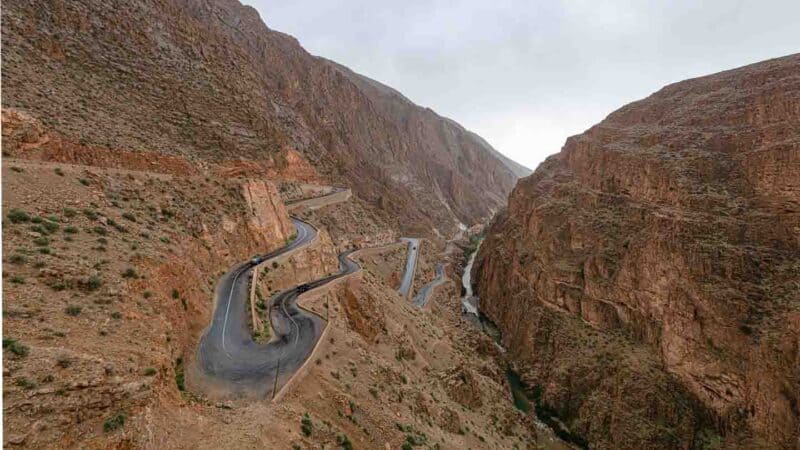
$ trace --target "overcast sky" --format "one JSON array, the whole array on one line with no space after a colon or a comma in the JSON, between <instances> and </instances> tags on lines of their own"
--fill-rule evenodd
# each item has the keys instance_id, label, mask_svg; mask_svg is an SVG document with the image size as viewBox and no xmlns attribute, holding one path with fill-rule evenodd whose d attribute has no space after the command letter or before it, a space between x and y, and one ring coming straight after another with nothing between
<instances>
[{"instance_id":1,"label":"overcast sky","mask_svg":"<svg viewBox=\"0 0 800 450\"><path fill-rule=\"evenodd\" d=\"M567 136L580 133L626 103L647 96L666 84L800 51L800 0L664 0L660 1L588 0L415 0L395 1L367 0L243 0L257 9L268 27L294 35L309 52L332 59L396 89L414 101L456 121L487 139L497 150L532 169L548 155L559 151Z\"/></svg>"}]
</instances>

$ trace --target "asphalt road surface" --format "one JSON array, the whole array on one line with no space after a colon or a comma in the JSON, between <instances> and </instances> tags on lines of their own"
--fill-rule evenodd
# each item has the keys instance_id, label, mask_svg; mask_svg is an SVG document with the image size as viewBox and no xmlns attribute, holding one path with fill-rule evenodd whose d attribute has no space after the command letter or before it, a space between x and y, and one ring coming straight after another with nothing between
<instances>
[{"instance_id":1,"label":"asphalt road surface","mask_svg":"<svg viewBox=\"0 0 800 450\"><path fill-rule=\"evenodd\" d=\"M414 305L421 308L426 305L433 290L437 286L444 283L444 264L438 263L436 267L436 277L432 281L421 288L413 300Z\"/></svg>"},{"instance_id":2,"label":"asphalt road surface","mask_svg":"<svg viewBox=\"0 0 800 450\"><path fill-rule=\"evenodd\" d=\"M301 309L296 304L297 297L302 293L318 287L360 269L359 265L348 258L350 251L339 255L340 272L321 279L300 285L276 294L270 301L270 317L275 336L269 343L254 343L246 318L249 301L249 281L256 263L252 260L238 265L221 278L216 291L215 308L212 323L201 338L198 348L197 359L202 372L216 381L221 381L227 390L240 395L272 396L305 361L309 357L325 326L325 319ZM267 261L296 248L314 239L316 231L311 225L296 219L292 219L297 231L297 237L289 245L262 256L262 260Z\"/></svg>"},{"instance_id":3,"label":"asphalt road surface","mask_svg":"<svg viewBox=\"0 0 800 450\"><path fill-rule=\"evenodd\" d=\"M408 243L408 254L404 274L398 291L400 295L407 298L408 296L413 282L419 247L419 239L413 238L401 238L401 240Z\"/></svg>"}]
</instances>

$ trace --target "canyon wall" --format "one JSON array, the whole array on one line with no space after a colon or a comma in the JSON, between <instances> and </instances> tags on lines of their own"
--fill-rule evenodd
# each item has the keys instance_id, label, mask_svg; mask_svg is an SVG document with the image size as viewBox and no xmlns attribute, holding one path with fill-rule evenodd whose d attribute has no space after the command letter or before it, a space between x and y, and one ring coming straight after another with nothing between
<instances>
[{"instance_id":1,"label":"canyon wall","mask_svg":"<svg viewBox=\"0 0 800 450\"><path fill-rule=\"evenodd\" d=\"M645 99L623 107L586 132L568 139L561 152L547 159L534 174L520 181L512 192L508 207L493 221L476 261L475 277L481 310L501 328L504 344L544 406L562 418L572 431L600 448L686 448L725 440L726 446L795 448L800 424L800 245L800 56L794 55L671 85Z\"/></svg>"},{"instance_id":2,"label":"canyon wall","mask_svg":"<svg viewBox=\"0 0 800 450\"><path fill-rule=\"evenodd\" d=\"M318 171L319 181L352 187L358 197L400 219L399 224L412 231L449 234L456 230L460 221L469 226L486 218L503 205L518 176L528 171L498 154L484 140L426 108L415 105L390 89L321 58L308 54L293 37L268 29L255 10L234 0L152 0L135 2L86 0L41 2L14 0L3 7L3 105L26 111L57 132L86 146L130 152L149 152L184 157L201 167L213 162L239 173L245 170L279 171L288 165L314 167L303 172L307 181Z\"/></svg>"}]
</instances>

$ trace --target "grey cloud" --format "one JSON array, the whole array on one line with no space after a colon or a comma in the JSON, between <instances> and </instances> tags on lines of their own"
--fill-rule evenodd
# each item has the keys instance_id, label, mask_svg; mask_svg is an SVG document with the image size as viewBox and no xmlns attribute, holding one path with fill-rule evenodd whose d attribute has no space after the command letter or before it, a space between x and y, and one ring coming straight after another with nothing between
<instances>
[{"instance_id":1,"label":"grey cloud","mask_svg":"<svg viewBox=\"0 0 800 450\"><path fill-rule=\"evenodd\" d=\"M800 3L795 0L738 1L726 0L687 1L603 0L520 1L512 0L480 1L413 0L409 1L244 0L257 9L269 27L295 35L310 53L325 56L397 89L412 100L452 118L486 138L499 151L532 168L550 154L556 152L568 135L579 133L624 104L642 97L669 83L800 51L800 35L797 31Z\"/></svg>"}]
</instances>

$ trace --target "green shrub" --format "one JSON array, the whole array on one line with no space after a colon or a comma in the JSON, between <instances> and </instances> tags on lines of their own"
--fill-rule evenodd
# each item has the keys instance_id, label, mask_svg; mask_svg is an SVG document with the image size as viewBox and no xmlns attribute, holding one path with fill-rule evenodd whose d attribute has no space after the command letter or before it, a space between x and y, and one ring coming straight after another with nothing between
<instances>
[{"instance_id":1,"label":"green shrub","mask_svg":"<svg viewBox=\"0 0 800 450\"><path fill-rule=\"evenodd\" d=\"M131 213L127 212L122 213L122 217L129 221L136 222L137 220L135 216Z\"/></svg>"},{"instance_id":2,"label":"green shrub","mask_svg":"<svg viewBox=\"0 0 800 450\"><path fill-rule=\"evenodd\" d=\"M137 278L138 276L134 268L127 268L126 270L122 272L122 277L125 278Z\"/></svg>"},{"instance_id":3,"label":"green shrub","mask_svg":"<svg viewBox=\"0 0 800 450\"><path fill-rule=\"evenodd\" d=\"M116 312L116 311L111 313L111 318L116 320L120 320L122 318L122 314L120 312Z\"/></svg>"},{"instance_id":4,"label":"green shrub","mask_svg":"<svg viewBox=\"0 0 800 450\"><path fill-rule=\"evenodd\" d=\"M52 252L50 248L48 247L43 247L39 248L39 253L44 254L51 254Z\"/></svg>"},{"instance_id":5,"label":"green shrub","mask_svg":"<svg viewBox=\"0 0 800 450\"><path fill-rule=\"evenodd\" d=\"M311 435L313 430L313 423L308 413L304 413L304 414L301 420L301 430L303 435L307 437Z\"/></svg>"},{"instance_id":6,"label":"green shrub","mask_svg":"<svg viewBox=\"0 0 800 450\"><path fill-rule=\"evenodd\" d=\"M43 236L42 236L33 240L34 244L41 247L49 245L50 241L49 239Z\"/></svg>"},{"instance_id":7,"label":"green shrub","mask_svg":"<svg viewBox=\"0 0 800 450\"><path fill-rule=\"evenodd\" d=\"M353 448L353 444L345 434L342 433L338 435L337 440L342 449L347 450L352 450Z\"/></svg>"},{"instance_id":8,"label":"green shrub","mask_svg":"<svg viewBox=\"0 0 800 450\"><path fill-rule=\"evenodd\" d=\"M80 314L82 310L83 309L79 306L75 305L70 305L65 308L65 313L71 316L76 316Z\"/></svg>"},{"instance_id":9,"label":"green shrub","mask_svg":"<svg viewBox=\"0 0 800 450\"><path fill-rule=\"evenodd\" d=\"M45 262L43 261L36 261L33 265L34 268L41 268L45 267Z\"/></svg>"},{"instance_id":10,"label":"green shrub","mask_svg":"<svg viewBox=\"0 0 800 450\"><path fill-rule=\"evenodd\" d=\"M79 178L78 180L82 185L87 186L90 184L89 180L88 180L84 178Z\"/></svg>"},{"instance_id":11,"label":"green shrub","mask_svg":"<svg viewBox=\"0 0 800 450\"><path fill-rule=\"evenodd\" d=\"M102 236L104 236L108 234L108 232L106 228L102 226L95 226L92 230L93 232Z\"/></svg>"},{"instance_id":12,"label":"green shrub","mask_svg":"<svg viewBox=\"0 0 800 450\"><path fill-rule=\"evenodd\" d=\"M111 432L116 430L124 426L126 419L126 415L121 412L105 420L103 426L104 432Z\"/></svg>"},{"instance_id":13,"label":"green shrub","mask_svg":"<svg viewBox=\"0 0 800 450\"><path fill-rule=\"evenodd\" d=\"M43 223L43 227L48 231L46 232L52 233L56 231L61 227L58 223L50 221L47 221Z\"/></svg>"},{"instance_id":14,"label":"green shrub","mask_svg":"<svg viewBox=\"0 0 800 450\"><path fill-rule=\"evenodd\" d=\"M9 257L9 262L13 264L23 264L27 261L27 257L23 255L17 254L13 255Z\"/></svg>"},{"instance_id":15,"label":"green shrub","mask_svg":"<svg viewBox=\"0 0 800 450\"><path fill-rule=\"evenodd\" d=\"M94 210L87 208L82 211L85 216L91 220L95 220L99 217L97 213Z\"/></svg>"},{"instance_id":16,"label":"green shrub","mask_svg":"<svg viewBox=\"0 0 800 450\"><path fill-rule=\"evenodd\" d=\"M63 171L60 167L56 167L55 169L54 167L54 172L59 176L64 176L64 172Z\"/></svg>"},{"instance_id":17,"label":"green shrub","mask_svg":"<svg viewBox=\"0 0 800 450\"><path fill-rule=\"evenodd\" d=\"M13 223L21 223L30 221L30 216L26 212L19 209L11 209L7 215L7 218Z\"/></svg>"},{"instance_id":18,"label":"green shrub","mask_svg":"<svg viewBox=\"0 0 800 450\"><path fill-rule=\"evenodd\" d=\"M173 299L178 299L180 296L180 294L178 290L176 289L172 289L171 295Z\"/></svg>"},{"instance_id":19,"label":"green shrub","mask_svg":"<svg viewBox=\"0 0 800 450\"><path fill-rule=\"evenodd\" d=\"M10 278L10 282L16 284L23 284L25 283L25 279L23 277L19 276L13 276Z\"/></svg>"},{"instance_id":20,"label":"green shrub","mask_svg":"<svg viewBox=\"0 0 800 450\"><path fill-rule=\"evenodd\" d=\"M123 233L127 233L128 231L126 228L112 219L107 219L107 223L118 231Z\"/></svg>"},{"instance_id":21,"label":"green shrub","mask_svg":"<svg viewBox=\"0 0 800 450\"><path fill-rule=\"evenodd\" d=\"M3 338L3 349L9 351L15 355L20 357L24 357L28 355L29 351L28 347L24 344L20 343L14 339L8 338Z\"/></svg>"},{"instance_id":22,"label":"green shrub","mask_svg":"<svg viewBox=\"0 0 800 450\"><path fill-rule=\"evenodd\" d=\"M49 233L43 226L39 225L34 225L30 227L31 232L32 231L43 235L49 234Z\"/></svg>"},{"instance_id":23,"label":"green shrub","mask_svg":"<svg viewBox=\"0 0 800 450\"><path fill-rule=\"evenodd\" d=\"M71 208L64 208L63 211L64 216L68 218L70 218L74 217L77 213L77 211L75 209Z\"/></svg>"},{"instance_id":24,"label":"green shrub","mask_svg":"<svg viewBox=\"0 0 800 450\"><path fill-rule=\"evenodd\" d=\"M144 374L146 376L153 376L157 374L157 370L156 369L152 367L149 367L145 369Z\"/></svg>"},{"instance_id":25,"label":"green shrub","mask_svg":"<svg viewBox=\"0 0 800 450\"><path fill-rule=\"evenodd\" d=\"M70 234L75 234L79 232L79 230L77 227L73 226L68 226L63 229L64 234L65 233Z\"/></svg>"},{"instance_id":26,"label":"green shrub","mask_svg":"<svg viewBox=\"0 0 800 450\"><path fill-rule=\"evenodd\" d=\"M40 224L44 222L44 221L41 217L35 216L37 217L31 217L30 220L33 223Z\"/></svg>"},{"instance_id":27,"label":"green shrub","mask_svg":"<svg viewBox=\"0 0 800 450\"><path fill-rule=\"evenodd\" d=\"M11 167L11 170L15 172L20 173L24 171L24 169L23 168L14 166L15 167Z\"/></svg>"},{"instance_id":28,"label":"green shrub","mask_svg":"<svg viewBox=\"0 0 800 450\"><path fill-rule=\"evenodd\" d=\"M148 290L147 290L142 293L143 297L143 298L148 299L152 296L152 292Z\"/></svg>"},{"instance_id":29,"label":"green shrub","mask_svg":"<svg viewBox=\"0 0 800 450\"><path fill-rule=\"evenodd\" d=\"M28 379L29 378L21 377L23 378L18 378L15 382L16 385L28 390L32 389L36 387L36 383Z\"/></svg>"},{"instance_id":30,"label":"green shrub","mask_svg":"<svg viewBox=\"0 0 800 450\"><path fill-rule=\"evenodd\" d=\"M175 364L175 380L178 388L181 392L185 391L185 375L182 358L177 358Z\"/></svg>"},{"instance_id":31,"label":"green shrub","mask_svg":"<svg viewBox=\"0 0 800 450\"><path fill-rule=\"evenodd\" d=\"M88 290L92 291L97 289L101 287L103 283L102 279L98 276L96 275L92 275L86 280L85 285Z\"/></svg>"}]
</instances>

